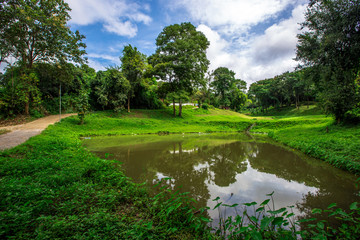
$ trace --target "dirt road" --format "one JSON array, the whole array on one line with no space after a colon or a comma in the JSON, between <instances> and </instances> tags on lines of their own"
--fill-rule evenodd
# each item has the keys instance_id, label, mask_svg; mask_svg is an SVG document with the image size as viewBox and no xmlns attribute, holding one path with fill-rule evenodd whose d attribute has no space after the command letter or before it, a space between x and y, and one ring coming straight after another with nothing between
<instances>
[{"instance_id":1,"label":"dirt road","mask_svg":"<svg viewBox=\"0 0 360 240\"><path fill-rule=\"evenodd\" d=\"M14 126L0 127L0 129L5 129L11 131L11 132L4 134L0 135L0 150L8 149L16 146L26 141L31 137L39 134L51 124L59 121L59 115L52 115L24 124L16 125ZM62 119L77 114L73 113L71 114L62 114L61 117Z\"/></svg>"}]
</instances>

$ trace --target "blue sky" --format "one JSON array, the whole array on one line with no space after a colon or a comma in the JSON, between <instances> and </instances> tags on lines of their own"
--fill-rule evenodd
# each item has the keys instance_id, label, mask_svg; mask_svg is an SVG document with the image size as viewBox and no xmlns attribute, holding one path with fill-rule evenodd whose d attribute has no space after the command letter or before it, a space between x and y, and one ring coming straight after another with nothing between
<instances>
[{"instance_id":1,"label":"blue sky","mask_svg":"<svg viewBox=\"0 0 360 240\"><path fill-rule=\"evenodd\" d=\"M72 9L70 14L72 19L69 23L72 30L78 30L86 36L86 40L89 65L97 70L102 70L109 66L121 65L119 58L124 45L130 44L136 47L148 56L154 53L156 48L155 39L165 26L183 22L191 22L199 31L203 32L210 42L210 46L207 52L208 58L211 63L209 71L221 66L227 67L236 72L236 77L245 80L249 84L255 81L275 76L286 71L292 71L297 64L294 60L297 40L296 36L299 32L299 23L304 20L304 13L308 0L136 0L66 0Z\"/></svg>"}]
</instances>

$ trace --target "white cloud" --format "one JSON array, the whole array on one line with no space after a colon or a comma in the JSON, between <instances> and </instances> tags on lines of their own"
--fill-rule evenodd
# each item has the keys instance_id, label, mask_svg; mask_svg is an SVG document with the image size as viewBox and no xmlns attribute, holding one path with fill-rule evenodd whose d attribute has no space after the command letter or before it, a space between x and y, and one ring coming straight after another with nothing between
<instances>
[{"instance_id":1,"label":"white cloud","mask_svg":"<svg viewBox=\"0 0 360 240\"><path fill-rule=\"evenodd\" d=\"M274 16L285 9L289 5L294 3L294 0L220 0L171 0L169 4L171 9L183 8L190 14L191 18L218 30L218 31L223 33L232 34L237 31L245 31L250 27L266 20Z\"/></svg>"},{"instance_id":2,"label":"white cloud","mask_svg":"<svg viewBox=\"0 0 360 240\"><path fill-rule=\"evenodd\" d=\"M97 71L102 70L106 70L107 67L112 66L119 66L121 62L118 56L114 56L105 54L101 54L91 53L87 55L88 59L88 65L93 68Z\"/></svg>"},{"instance_id":3,"label":"white cloud","mask_svg":"<svg viewBox=\"0 0 360 240\"><path fill-rule=\"evenodd\" d=\"M210 46L207 52L208 57L211 63L210 69L213 70L221 66L227 67L235 71L238 77L248 82L248 85L257 80L269 78L287 71L292 71L297 64L294 60L297 40L296 36L299 32L299 27L298 23L304 20L305 5L300 5L293 9L291 17L274 24L266 29L264 33L256 35L252 32L252 37L244 39L235 34L230 39L219 30L203 24L199 25L197 29L203 32L210 41Z\"/></svg>"},{"instance_id":4,"label":"white cloud","mask_svg":"<svg viewBox=\"0 0 360 240\"><path fill-rule=\"evenodd\" d=\"M117 56L108 55L104 54L99 54L91 53L87 55L90 58L95 58L107 60L115 63L120 63L119 57Z\"/></svg>"},{"instance_id":5,"label":"white cloud","mask_svg":"<svg viewBox=\"0 0 360 240\"><path fill-rule=\"evenodd\" d=\"M125 0L100 0L102 1L94 0L66 0L72 10L70 14L72 18L69 24L86 25L93 24L98 22L102 23L105 30L112 33L123 36L134 37L137 33L137 23L151 24L152 18L148 15L142 12L151 10L150 9L149 5L140 6L139 4Z\"/></svg>"}]
</instances>

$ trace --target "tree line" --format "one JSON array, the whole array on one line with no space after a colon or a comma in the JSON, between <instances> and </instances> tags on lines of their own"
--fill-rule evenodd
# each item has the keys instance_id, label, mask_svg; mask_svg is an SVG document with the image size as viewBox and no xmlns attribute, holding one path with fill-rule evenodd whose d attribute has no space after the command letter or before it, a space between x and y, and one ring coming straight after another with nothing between
<instances>
[{"instance_id":1,"label":"tree line","mask_svg":"<svg viewBox=\"0 0 360 240\"><path fill-rule=\"evenodd\" d=\"M271 107L280 107L293 104L297 107L303 102L316 101L339 122L360 122L360 52L359 43L360 19L359 1L341 0L313 0L309 2L302 27L304 31L298 36L297 57L299 68L293 72L287 72L273 78L262 80L252 84L246 93L246 82L235 78L235 72L225 67L220 67L208 73L209 61L206 56L206 51L210 43L205 36L190 23L175 24L165 27L156 39L156 51L151 56L147 56L131 45L125 46L120 57L121 65L97 72L86 64L86 46L83 42L84 36L77 31L71 31L67 24L70 19L68 4L63 0L0 0L0 64L7 63L6 73L0 75L0 109L2 118L19 114L54 113L58 107L58 100L61 95L63 108L83 114L90 109L97 110L118 110L127 109L128 113L133 108L160 108L167 104L173 104L173 114L182 116L182 103L189 101L197 101L199 106L207 108L211 105L218 107L239 111L245 106L265 110ZM11 65L9 59L16 59ZM175 102L180 106L175 108Z\"/></svg>"},{"instance_id":2,"label":"tree line","mask_svg":"<svg viewBox=\"0 0 360 240\"><path fill-rule=\"evenodd\" d=\"M259 81L250 86L249 95L251 95L257 106L267 110L271 105L275 107L292 103L297 106L300 101L316 100L326 113L333 115L338 123L343 122L360 123L360 0L311 0L307 8L305 15L305 20L301 25L302 33L298 35L298 43L296 51L296 58L299 62L299 66L297 71L290 73L285 73L270 79Z\"/></svg>"},{"instance_id":3,"label":"tree line","mask_svg":"<svg viewBox=\"0 0 360 240\"><path fill-rule=\"evenodd\" d=\"M299 109L300 103L305 103L309 106L310 102L316 101L316 96L317 92L314 84L308 77L309 73L309 69L303 69L298 71L290 72L286 72L273 78L258 81L250 85L248 93L249 97L252 101L252 102L249 106L257 111L265 112L271 107L275 108L279 108L292 105Z\"/></svg>"},{"instance_id":4,"label":"tree line","mask_svg":"<svg viewBox=\"0 0 360 240\"><path fill-rule=\"evenodd\" d=\"M81 116L90 109L97 110L113 110L118 111L126 108L129 113L131 107L153 109L162 107L166 104L172 103L174 107L174 115L176 115L175 103L179 104L178 115L182 116L182 103L189 101L198 101L200 105L212 104L218 106L230 107L238 111L246 99L244 81L239 86L235 84L234 72L226 68L219 68L212 74L208 72L209 61L206 56L206 52L209 42L203 33L199 32L191 23L176 24L165 27L156 40L156 52L148 57L131 45L125 46L120 57L121 66L109 67L104 71L97 72L86 64L86 46L83 42L84 36L77 31L73 33L67 25L70 8L64 0L35 1L25 0L1 0L1 19L0 64L8 63L5 73L0 76L0 108L2 117L6 117L21 114L27 114L55 113L58 109L60 96L63 110L78 111ZM226 87L216 84L216 81L228 82ZM10 64L9 58L16 59L14 64ZM209 79L215 79L214 83L209 83ZM241 89L236 88L241 85Z\"/></svg>"}]
</instances>

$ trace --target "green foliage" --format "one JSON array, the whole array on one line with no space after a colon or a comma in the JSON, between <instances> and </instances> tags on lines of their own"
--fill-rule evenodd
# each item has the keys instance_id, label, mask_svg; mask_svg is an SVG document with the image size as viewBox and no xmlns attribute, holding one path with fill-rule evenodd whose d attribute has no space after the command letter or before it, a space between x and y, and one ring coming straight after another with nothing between
<instances>
[{"instance_id":1,"label":"green foliage","mask_svg":"<svg viewBox=\"0 0 360 240\"><path fill-rule=\"evenodd\" d=\"M225 239L297 239L299 226L299 224L295 219L294 214L292 211L292 207L287 208L275 209L274 204L273 193L266 195L271 197L265 200L260 204L255 203L257 202L244 203L242 207L238 204L229 205L219 202L219 198L213 199L218 203L213 209L218 209L220 217L220 225L215 233ZM238 214L235 217L223 215L226 213L226 208L234 208ZM225 208L224 212L222 208Z\"/></svg>"},{"instance_id":2,"label":"green foliage","mask_svg":"<svg viewBox=\"0 0 360 240\"><path fill-rule=\"evenodd\" d=\"M77 31L73 33L67 25L67 21L71 19L69 13L70 9L68 5L65 1L56 0L42 1L22 0L24 1L7 0L2 2L1 7L1 38L2 40L0 46L6 46L7 53L21 60L21 64L27 68L31 69L34 62L41 61L58 62L64 62L68 60L76 62L83 62L82 55L85 54L85 44L81 42L84 37Z\"/></svg>"},{"instance_id":3,"label":"green foliage","mask_svg":"<svg viewBox=\"0 0 360 240\"><path fill-rule=\"evenodd\" d=\"M217 236L213 236L206 227L208 219L190 205L194 201L183 194L169 191L168 187L162 188L158 195L150 197L142 187L131 182L122 172L120 167L109 160L99 159L83 148L79 136L122 134L191 132L234 131L244 131L256 121L253 131L271 132L274 138L291 146L295 142L300 150L308 149L310 154L323 151L330 156L348 156L348 169L353 170L359 155L359 127L331 125L332 120L323 116L307 116L298 117L292 116L280 119L263 118L259 117L255 120L235 112L216 109L195 109L191 106L183 108L183 118L172 118L171 108L159 110L135 110L131 113L117 113L112 111L93 113L86 116L86 124L80 125L75 117L66 118L60 123L51 126L40 135L32 138L23 145L0 153L0 173L2 184L0 184L0 237L20 239L47 238L80 238L126 239L130 238L167 239L215 239L224 236L231 239L246 238L256 238L260 239L279 238L295 239L291 228L297 225L289 209L273 209L268 199L259 205L251 203L244 206L248 209L246 214L231 218L224 216ZM354 203L349 211L333 209L337 217L342 217L343 223L340 227L325 232L343 238L359 235L359 210ZM304 238L317 238L328 229L328 223L316 221L315 226L300 234ZM239 207L222 204L218 208ZM254 207L256 216L249 215Z\"/></svg>"},{"instance_id":4,"label":"green foliage","mask_svg":"<svg viewBox=\"0 0 360 240\"><path fill-rule=\"evenodd\" d=\"M193 91L195 87L202 85L209 63L209 62L206 56L206 50L209 46L209 42L203 33L199 31L190 23L182 23L180 24L176 24L165 27L156 40L157 49L155 54L151 56L149 60L154 67L154 74L162 80L168 82L166 90L166 94L172 92L185 91L190 95ZM180 108L179 116L183 115Z\"/></svg>"},{"instance_id":5,"label":"green foliage","mask_svg":"<svg viewBox=\"0 0 360 240\"><path fill-rule=\"evenodd\" d=\"M360 232L360 209L357 202L352 203L347 211L336 207L335 203L330 204L326 210L316 209L311 210L313 214L320 214L323 212L328 214L328 219L335 218L341 221L341 225L336 227L329 224L327 220L317 220L316 218L296 220L292 210L293 206L286 208L275 209L274 204L273 193L266 195L270 197L259 204L255 202L245 203L242 206L238 204L229 205L219 202L219 198L213 199L218 202L214 209L218 209L220 218L220 224L215 233L223 239L313 239L357 239ZM237 213L236 217L223 215L226 213L226 208L235 208ZM300 226L305 228L301 230Z\"/></svg>"},{"instance_id":6,"label":"green foliage","mask_svg":"<svg viewBox=\"0 0 360 240\"><path fill-rule=\"evenodd\" d=\"M314 209L311 211L315 214L327 213L330 218L336 218L341 221L341 225L337 227L330 226L326 220L319 221L315 218L302 220L299 222L303 222L307 223L306 230L300 232L301 236L306 239L353 239L357 239L360 233L360 209L357 202L355 202L350 205L348 210L344 210L340 208L336 208L336 204L334 203L330 204L327 209Z\"/></svg>"},{"instance_id":7,"label":"green foliage","mask_svg":"<svg viewBox=\"0 0 360 240\"><path fill-rule=\"evenodd\" d=\"M218 101L215 100L215 105L219 106L224 108L229 107L235 111L240 110L245 103L247 98L246 94L243 92L246 87L246 82L242 80L235 79L235 72L225 67L219 67L212 73L213 79L210 85L214 88L215 94L215 99L217 96Z\"/></svg>"},{"instance_id":8,"label":"green foliage","mask_svg":"<svg viewBox=\"0 0 360 240\"><path fill-rule=\"evenodd\" d=\"M290 72L292 73L287 72L273 78L259 81L250 85L249 91L248 93L253 103L250 107L255 108L259 108L262 112L267 111L271 107L279 108L285 106L289 106L293 103L298 109L300 106L300 102L314 100L316 94L313 89L314 87L309 78L310 73L310 69L305 69L301 71Z\"/></svg>"},{"instance_id":9,"label":"green foliage","mask_svg":"<svg viewBox=\"0 0 360 240\"><path fill-rule=\"evenodd\" d=\"M355 124L359 124L360 122L360 108L355 108L351 110L347 110L349 111L345 112L344 117L344 122L349 123Z\"/></svg>"},{"instance_id":10,"label":"green foliage","mask_svg":"<svg viewBox=\"0 0 360 240\"><path fill-rule=\"evenodd\" d=\"M306 19L302 26L306 31L298 36L299 40L297 47L297 58L302 61L304 66L311 66L316 76L313 79L316 84L322 104L327 112L333 114L337 122L344 121L345 113L356 107L360 100L360 96L356 89L356 85L355 81L360 68L360 64L358 52L360 47L359 29L360 13L359 15L360 1L342 0L327 1L323 0L314 0L309 3L306 14Z\"/></svg>"},{"instance_id":11,"label":"green foliage","mask_svg":"<svg viewBox=\"0 0 360 240\"><path fill-rule=\"evenodd\" d=\"M128 112L130 112L130 99L136 95L136 90L138 90L141 82L143 79L144 75L147 65L147 61L146 56L142 54L138 51L136 47L134 48L130 45L128 45L124 47L123 51L123 55L120 59L122 63L121 67L122 73L123 73L125 78L129 81L130 85L131 86L129 91L128 92Z\"/></svg>"},{"instance_id":12,"label":"green foliage","mask_svg":"<svg viewBox=\"0 0 360 240\"><path fill-rule=\"evenodd\" d=\"M84 124L84 121L85 115L89 110L90 105L89 104L89 94L87 90L83 89L81 90L80 90L79 94L75 101L76 101L76 105L78 116L80 120L80 125Z\"/></svg>"},{"instance_id":13,"label":"green foliage","mask_svg":"<svg viewBox=\"0 0 360 240\"><path fill-rule=\"evenodd\" d=\"M110 68L105 71L99 71L97 74L96 79L93 83L96 99L97 97L97 102L101 105L103 109L111 109L117 111L124 109L124 105L129 93L131 86L129 82L118 68Z\"/></svg>"},{"instance_id":14,"label":"green foliage","mask_svg":"<svg viewBox=\"0 0 360 240\"><path fill-rule=\"evenodd\" d=\"M355 173L360 173L360 161L359 163L360 149L356 146L360 145L360 130L358 126L335 125L333 120L320 115L312 115L305 116L307 107L303 107L302 111L297 111L279 112L284 116L276 116L277 119L272 121L264 120L257 120L256 125L250 130L253 132L264 132L277 141L303 152L311 156L325 161L339 168Z\"/></svg>"},{"instance_id":15,"label":"green foliage","mask_svg":"<svg viewBox=\"0 0 360 240\"><path fill-rule=\"evenodd\" d=\"M39 81L37 76L35 72L31 71L23 71L19 68L11 68L2 78L2 83L3 87L0 91L0 109L4 116L5 117L12 116L21 113L29 114L30 105L33 107L38 107L41 102L41 94L37 86Z\"/></svg>"},{"instance_id":16,"label":"green foliage","mask_svg":"<svg viewBox=\"0 0 360 240\"><path fill-rule=\"evenodd\" d=\"M201 108L205 109L203 110L208 110L209 109L209 105L207 103L203 103L205 104L202 104Z\"/></svg>"}]
</instances>

